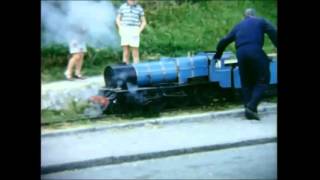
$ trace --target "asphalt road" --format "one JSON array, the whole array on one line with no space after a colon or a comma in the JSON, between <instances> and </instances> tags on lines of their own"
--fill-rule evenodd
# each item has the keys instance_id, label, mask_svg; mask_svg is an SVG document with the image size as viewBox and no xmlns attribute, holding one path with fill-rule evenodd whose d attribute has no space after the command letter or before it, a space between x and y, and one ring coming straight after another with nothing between
<instances>
[{"instance_id":1,"label":"asphalt road","mask_svg":"<svg viewBox=\"0 0 320 180\"><path fill-rule=\"evenodd\" d=\"M262 117L262 121L250 121L246 120L242 117L218 118L211 121L206 121L187 123L181 123L170 125L147 125L136 128L130 128L107 130L59 136L55 137L41 137L41 166L44 167L69 163L89 161L93 159L102 159L108 157L120 157L130 155L160 152L179 149L186 149L211 145L216 145L228 143L232 143L255 139L277 137L276 126L276 112Z\"/></svg>"},{"instance_id":2,"label":"asphalt road","mask_svg":"<svg viewBox=\"0 0 320 180\"><path fill-rule=\"evenodd\" d=\"M277 143L269 143L265 144L227 149L207 152L190 154L170 157L125 163L116 165L100 166L91 168L68 171L61 172L43 175L41 179L124 179L131 179L135 178L140 179L218 179L277 179Z\"/></svg>"}]
</instances>

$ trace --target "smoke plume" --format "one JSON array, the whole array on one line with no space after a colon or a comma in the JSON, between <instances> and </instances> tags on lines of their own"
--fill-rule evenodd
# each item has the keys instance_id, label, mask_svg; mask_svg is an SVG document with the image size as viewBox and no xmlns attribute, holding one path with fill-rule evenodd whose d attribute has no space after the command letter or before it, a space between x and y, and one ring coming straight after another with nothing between
<instances>
[{"instance_id":1,"label":"smoke plume","mask_svg":"<svg viewBox=\"0 0 320 180\"><path fill-rule=\"evenodd\" d=\"M116 10L110 1L72 1L68 0L62 1L45 1L41 0L41 27L42 33L41 37L42 47L53 43L66 44L77 34L77 28L85 28L85 40L88 45L97 48L108 47L112 47L114 48L120 45L115 24Z\"/></svg>"}]
</instances>

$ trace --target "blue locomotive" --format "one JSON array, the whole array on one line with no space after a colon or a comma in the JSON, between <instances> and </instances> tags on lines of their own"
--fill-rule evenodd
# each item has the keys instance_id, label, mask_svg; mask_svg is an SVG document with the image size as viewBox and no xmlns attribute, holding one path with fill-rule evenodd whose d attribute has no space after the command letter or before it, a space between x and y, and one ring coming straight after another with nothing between
<instances>
[{"instance_id":1,"label":"blue locomotive","mask_svg":"<svg viewBox=\"0 0 320 180\"><path fill-rule=\"evenodd\" d=\"M157 61L152 61L129 65L123 64L112 65L105 68L104 73L105 86L99 90L99 95L91 98L92 102L99 105L102 111L121 108L130 109L138 105L151 106L159 108L163 106L168 99L175 99L175 105L179 105L194 100L193 103L200 101L210 101L210 97L224 97L223 93L232 94L241 88L240 78L238 65L233 53L229 52L225 52L218 64L213 58L215 52L199 52L193 56L172 58L168 57L164 57ZM277 85L277 65L276 56L270 56L270 75L271 73L270 83L273 87Z\"/></svg>"}]
</instances>

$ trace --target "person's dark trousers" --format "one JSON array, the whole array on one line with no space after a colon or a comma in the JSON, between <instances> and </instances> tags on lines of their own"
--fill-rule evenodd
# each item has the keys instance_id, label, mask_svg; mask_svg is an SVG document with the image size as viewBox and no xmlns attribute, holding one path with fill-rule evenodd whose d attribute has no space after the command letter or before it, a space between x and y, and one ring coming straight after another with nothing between
<instances>
[{"instance_id":1,"label":"person's dark trousers","mask_svg":"<svg viewBox=\"0 0 320 180\"><path fill-rule=\"evenodd\" d=\"M264 51L259 47L252 45L248 45L246 46L242 46L237 49L237 56L239 67L243 98L245 107L247 107L253 111L257 112L258 105L262 98L264 93L268 87L270 79L270 74L269 65L270 61Z\"/></svg>"}]
</instances>

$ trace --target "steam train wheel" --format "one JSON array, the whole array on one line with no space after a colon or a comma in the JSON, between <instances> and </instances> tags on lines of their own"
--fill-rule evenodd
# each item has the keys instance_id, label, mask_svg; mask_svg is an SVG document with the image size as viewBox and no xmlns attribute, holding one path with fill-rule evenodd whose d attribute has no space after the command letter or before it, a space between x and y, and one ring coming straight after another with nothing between
<instances>
[{"instance_id":1,"label":"steam train wheel","mask_svg":"<svg viewBox=\"0 0 320 180\"><path fill-rule=\"evenodd\" d=\"M202 86L198 86L196 87L192 87L186 91L189 97L189 101L190 100L192 101L192 105L202 105L207 103L210 98L208 97L210 97L213 90L209 89L208 87Z\"/></svg>"},{"instance_id":2,"label":"steam train wheel","mask_svg":"<svg viewBox=\"0 0 320 180\"><path fill-rule=\"evenodd\" d=\"M166 107L167 103L166 102L159 99L157 100L155 100L151 102L150 103L145 105L145 109L148 111L154 112L158 112L158 113L162 111L164 111L162 110Z\"/></svg>"}]
</instances>

